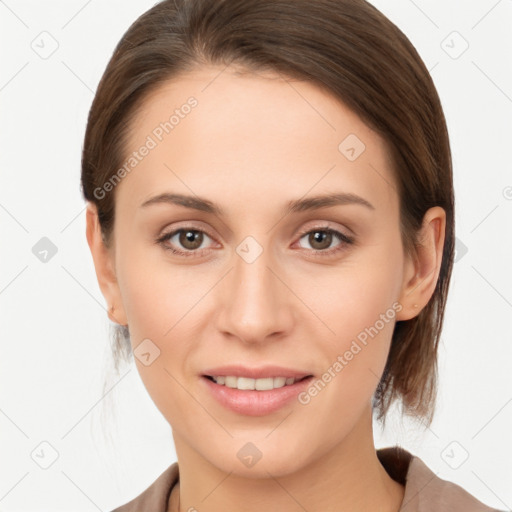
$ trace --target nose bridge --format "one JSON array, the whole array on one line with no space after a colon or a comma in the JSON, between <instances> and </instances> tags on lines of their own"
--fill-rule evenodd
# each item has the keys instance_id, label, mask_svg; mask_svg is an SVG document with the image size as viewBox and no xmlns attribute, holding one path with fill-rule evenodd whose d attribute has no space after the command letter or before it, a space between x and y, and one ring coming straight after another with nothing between
<instances>
[{"instance_id":1,"label":"nose bridge","mask_svg":"<svg viewBox=\"0 0 512 512\"><path fill-rule=\"evenodd\" d=\"M262 341L271 334L281 332L289 327L285 322L290 319L289 305L283 288L286 288L276 276L275 261L272 257L272 249L252 237L246 237L236 248L233 257L233 270L226 284L223 318L223 323L219 326L224 332L228 332L242 339L246 342L255 342Z\"/></svg>"}]
</instances>

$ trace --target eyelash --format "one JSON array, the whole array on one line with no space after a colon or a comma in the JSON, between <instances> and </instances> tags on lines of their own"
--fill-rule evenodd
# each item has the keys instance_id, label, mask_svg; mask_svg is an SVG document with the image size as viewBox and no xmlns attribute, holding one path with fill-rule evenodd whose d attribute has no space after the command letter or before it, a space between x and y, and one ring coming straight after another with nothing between
<instances>
[{"instance_id":1,"label":"eyelash","mask_svg":"<svg viewBox=\"0 0 512 512\"><path fill-rule=\"evenodd\" d=\"M349 246L355 244L355 238L344 234L327 226L322 226L306 230L300 233L299 240L310 233L321 232L330 233L340 240L342 243L331 249L319 250L311 249L315 256L324 257L330 256L340 251L344 250ZM203 230L190 227L182 227L169 233L165 233L155 241L166 250L174 254L185 257L193 257L202 252L200 249L184 251L175 249L164 243L180 232L189 231L202 233L213 239L213 237L207 232ZM210 251L213 249L203 249L202 251Z\"/></svg>"}]
</instances>

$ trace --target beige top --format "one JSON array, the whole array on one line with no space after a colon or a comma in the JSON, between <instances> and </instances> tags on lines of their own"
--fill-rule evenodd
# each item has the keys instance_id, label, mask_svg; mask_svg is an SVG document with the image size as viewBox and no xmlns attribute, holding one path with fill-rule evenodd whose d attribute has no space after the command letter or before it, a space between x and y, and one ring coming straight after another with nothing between
<instances>
[{"instance_id":1,"label":"beige top","mask_svg":"<svg viewBox=\"0 0 512 512\"><path fill-rule=\"evenodd\" d=\"M395 446L377 450L377 456L391 478L405 486L404 499L398 512L503 512L485 505L458 485L437 477L422 460L399 446ZM142 494L111 512L177 512L177 494L174 492L171 499L171 492L179 480L178 462L171 464Z\"/></svg>"}]
</instances>

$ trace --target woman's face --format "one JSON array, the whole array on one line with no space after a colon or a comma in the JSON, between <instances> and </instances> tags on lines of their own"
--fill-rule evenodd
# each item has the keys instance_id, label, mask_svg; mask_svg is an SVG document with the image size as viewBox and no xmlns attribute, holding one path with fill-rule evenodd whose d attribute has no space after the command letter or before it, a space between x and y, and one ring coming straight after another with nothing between
<instances>
[{"instance_id":1,"label":"woman's face","mask_svg":"<svg viewBox=\"0 0 512 512\"><path fill-rule=\"evenodd\" d=\"M287 474L328 453L348 439L368 434L371 400L385 365L395 322L411 309L404 287L414 271L405 258L399 231L399 199L383 140L347 108L311 83L283 80L277 75L238 74L229 69L204 67L167 83L150 96L133 124L126 161L133 157L115 190L116 208L112 256L120 298L115 315L128 323L138 371L152 399L172 427L178 453L188 450L219 468L253 476ZM236 391L208 380L212 370L229 364L256 369L275 365L313 378L295 386L291 398L283 401L284 391ZM248 405L249 395L257 393L264 403ZM170 194L190 197L188 202L173 203ZM338 195L340 200L324 203L313 198ZM217 399L223 392L231 395L229 407ZM248 456L262 459L249 469ZM269 370L277 378L285 370Z\"/></svg>"}]
</instances>

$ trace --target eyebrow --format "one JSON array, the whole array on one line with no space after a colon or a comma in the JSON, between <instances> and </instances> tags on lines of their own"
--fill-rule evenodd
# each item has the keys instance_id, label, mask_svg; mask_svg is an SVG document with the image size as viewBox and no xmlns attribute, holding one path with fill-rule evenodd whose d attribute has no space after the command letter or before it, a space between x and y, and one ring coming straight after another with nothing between
<instances>
[{"instance_id":1,"label":"eyebrow","mask_svg":"<svg viewBox=\"0 0 512 512\"><path fill-rule=\"evenodd\" d=\"M287 213L303 212L306 211L341 205L356 204L364 206L375 211L375 207L365 199L353 193L331 193L333 194L321 195L303 199L293 200L287 203L286 208ZM220 216L224 216L224 210L219 206L206 199L196 196L190 196L181 194L167 193L162 193L147 200L140 206L143 208L157 204L173 204L196 210L202 211Z\"/></svg>"}]
</instances>

